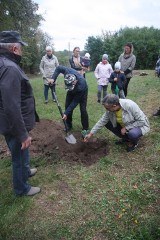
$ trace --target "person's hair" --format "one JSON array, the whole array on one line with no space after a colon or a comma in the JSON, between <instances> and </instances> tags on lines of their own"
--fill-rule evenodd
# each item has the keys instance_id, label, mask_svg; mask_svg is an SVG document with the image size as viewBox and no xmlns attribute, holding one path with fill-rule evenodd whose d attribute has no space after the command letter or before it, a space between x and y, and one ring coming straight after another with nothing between
<instances>
[{"instance_id":1,"label":"person's hair","mask_svg":"<svg viewBox=\"0 0 160 240\"><path fill-rule=\"evenodd\" d=\"M51 46L47 46L46 49L46 51L52 51L52 47Z\"/></svg>"},{"instance_id":2,"label":"person's hair","mask_svg":"<svg viewBox=\"0 0 160 240\"><path fill-rule=\"evenodd\" d=\"M21 46L21 44L19 43L0 43L0 50L1 48L6 49L10 51L11 50L13 46L17 46L15 47L20 48Z\"/></svg>"},{"instance_id":3,"label":"person's hair","mask_svg":"<svg viewBox=\"0 0 160 240\"><path fill-rule=\"evenodd\" d=\"M80 51L80 47L76 46L75 48L74 46L73 52L78 48Z\"/></svg>"},{"instance_id":4,"label":"person's hair","mask_svg":"<svg viewBox=\"0 0 160 240\"><path fill-rule=\"evenodd\" d=\"M104 97L102 101L102 105L107 105L105 104L110 105L119 105L119 97L117 95L113 94L108 94L108 95Z\"/></svg>"},{"instance_id":5,"label":"person's hair","mask_svg":"<svg viewBox=\"0 0 160 240\"><path fill-rule=\"evenodd\" d=\"M126 47L126 46L129 47L131 52L133 52L134 48L132 43L130 42L127 43L123 46Z\"/></svg>"}]
</instances>

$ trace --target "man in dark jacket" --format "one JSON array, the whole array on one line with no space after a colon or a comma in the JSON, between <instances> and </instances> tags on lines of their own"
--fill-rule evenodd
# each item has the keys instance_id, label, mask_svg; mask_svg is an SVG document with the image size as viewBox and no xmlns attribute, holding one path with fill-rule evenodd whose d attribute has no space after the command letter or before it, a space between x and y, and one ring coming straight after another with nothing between
<instances>
[{"instance_id":1,"label":"man in dark jacket","mask_svg":"<svg viewBox=\"0 0 160 240\"><path fill-rule=\"evenodd\" d=\"M88 119L88 114L86 108L87 104L88 90L88 86L85 78L79 73L74 69L65 67L66 66L58 66L55 71L52 77L53 81L54 82L55 82L59 74L63 74L64 76L65 81L65 85L67 92L65 106L65 110L63 118L66 121L69 131L72 127L72 114L77 105L80 104L81 120L83 130L88 130L89 126Z\"/></svg>"},{"instance_id":2,"label":"man in dark jacket","mask_svg":"<svg viewBox=\"0 0 160 240\"><path fill-rule=\"evenodd\" d=\"M35 101L33 95L31 86L28 78L24 73L19 66L22 54L22 46L27 44L23 42L18 32L12 31L4 31L0 33L0 134L4 135L7 144L10 150L12 158L13 183L13 187L16 195L26 195L31 196L41 191L39 187L33 187L28 184L28 178L34 175L37 171L37 169L30 169L29 164L29 147L31 144L31 138L29 135L29 131L32 130L35 125Z\"/></svg>"}]
</instances>

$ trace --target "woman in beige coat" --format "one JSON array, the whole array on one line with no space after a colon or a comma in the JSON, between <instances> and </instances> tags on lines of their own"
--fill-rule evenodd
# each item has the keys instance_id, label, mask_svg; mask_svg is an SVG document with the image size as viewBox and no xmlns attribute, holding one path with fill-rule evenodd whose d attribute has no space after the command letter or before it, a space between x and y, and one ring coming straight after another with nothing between
<instances>
[{"instance_id":1,"label":"woman in beige coat","mask_svg":"<svg viewBox=\"0 0 160 240\"><path fill-rule=\"evenodd\" d=\"M55 92L55 86L54 84L50 82L50 78L51 79L54 72L56 68L59 64L57 57L54 54L53 56L53 52L52 47L48 46L46 48L46 55L42 57L42 59L40 65L40 71L43 77L44 83L44 93L45 103L48 103L48 94L49 88L51 89L52 97L53 101L55 101L53 93L54 90Z\"/></svg>"}]
</instances>

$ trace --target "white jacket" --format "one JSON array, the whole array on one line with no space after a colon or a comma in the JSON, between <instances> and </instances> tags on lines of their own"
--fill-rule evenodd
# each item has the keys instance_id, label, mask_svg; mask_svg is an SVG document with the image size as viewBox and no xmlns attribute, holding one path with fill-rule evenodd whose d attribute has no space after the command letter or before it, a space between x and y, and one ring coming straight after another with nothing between
<instances>
[{"instance_id":1,"label":"white jacket","mask_svg":"<svg viewBox=\"0 0 160 240\"><path fill-rule=\"evenodd\" d=\"M110 76L113 71L111 64L107 63L108 64L103 64L101 61L99 64L98 63L94 72L95 76L97 80L98 85L103 85L101 86L108 85Z\"/></svg>"},{"instance_id":2,"label":"white jacket","mask_svg":"<svg viewBox=\"0 0 160 240\"><path fill-rule=\"evenodd\" d=\"M48 83L46 79L44 78L52 78L52 76L56 68L59 64L58 60L56 56L52 55L52 57L53 58L49 59L46 54L45 56L43 56L41 61L40 64L39 68L44 80L44 84L48 85Z\"/></svg>"},{"instance_id":3,"label":"white jacket","mask_svg":"<svg viewBox=\"0 0 160 240\"><path fill-rule=\"evenodd\" d=\"M141 129L143 135L150 131L150 127L148 119L136 103L131 100L127 99L119 99L120 104L122 109L122 120L124 124L126 129L129 130L133 128L138 127ZM101 118L95 125L91 130L91 133L94 134L100 129L106 125L110 120L114 128L115 127L117 126L116 116L115 112L112 112L106 111Z\"/></svg>"}]
</instances>

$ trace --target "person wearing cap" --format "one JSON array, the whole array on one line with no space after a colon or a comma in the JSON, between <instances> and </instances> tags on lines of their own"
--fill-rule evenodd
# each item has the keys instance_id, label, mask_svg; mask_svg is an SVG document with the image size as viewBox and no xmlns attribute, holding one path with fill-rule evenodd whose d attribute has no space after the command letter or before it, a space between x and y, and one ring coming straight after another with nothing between
<instances>
[{"instance_id":1,"label":"person wearing cap","mask_svg":"<svg viewBox=\"0 0 160 240\"><path fill-rule=\"evenodd\" d=\"M34 128L36 120L39 121L38 115L36 114L35 107L35 102L33 94L31 85L28 78L22 70L19 65L21 60L22 52L22 46L27 45L25 42L23 42L19 33L15 31L2 31L0 34L0 134L4 135L7 144L11 153L12 161L13 183L13 187L16 195L24 195L31 196L36 194L40 192L40 187L32 187L28 182L29 177L33 176L37 172L36 168L30 170L29 163L29 148L31 144L31 138L28 133Z\"/></svg>"},{"instance_id":2,"label":"person wearing cap","mask_svg":"<svg viewBox=\"0 0 160 240\"><path fill-rule=\"evenodd\" d=\"M89 125L87 109L86 110L87 105L88 91L88 86L85 78L78 72L74 69L59 65L56 69L52 77L52 81L55 83L59 74L63 74L64 76L65 89L67 90L66 98L65 103L65 109L63 119L66 120L68 131L72 129L72 118L73 110L77 107L78 103L80 105L81 119L82 127L82 131L88 131Z\"/></svg>"},{"instance_id":3,"label":"person wearing cap","mask_svg":"<svg viewBox=\"0 0 160 240\"><path fill-rule=\"evenodd\" d=\"M102 92L103 90L103 99L107 94L107 88L109 83L109 79L111 74L113 71L111 64L109 64L108 60L108 56L107 54L103 54L102 59L103 60L99 63L97 65L94 72L95 78L96 76L98 86L96 87L98 88L97 91L97 102L99 103L101 102L101 98Z\"/></svg>"},{"instance_id":4,"label":"person wearing cap","mask_svg":"<svg viewBox=\"0 0 160 240\"><path fill-rule=\"evenodd\" d=\"M148 119L141 109L139 107L135 102L129 99L119 99L118 95L113 94L109 94L103 99L102 103L106 110L106 111L96 124L94 125L89 134L85 135L84 142L86 142L97 133L97 131L104 127L105 127L114 134L121 139L115 142L117 144L126 144L127 146L127 152L132 152L138 145L139 139L144 135L150 131L150 127Z\"/></svg>"},{"instance_id":5,"label":"person wearing cap","mask_svg":"<svg viewBox=\"0 0 160 240\"><path fill-rule=\"evenodd\" d=\"M125 97L127 96L128 92L128 85L133 75L133 73L132 73L135 67L136 62L136 58L134 54L133 53L133 45L132 43L128 43L126 44L125 44L124 48L124 52L119 56L118 60L121 64L121 69L124 73L126 77L126 82L124 87L124 91Z\"/></svg>"},{"instance_id":6,"label":"person wearing cap","mask_svg":"<svg viewBox=\"0 0 160 240\"><path fill-rule=\"evenodd\" d=\"M49 103L48 102L48 94L49 88L51 89L52 99L55 103L54 95L53 94L53 90L55 93L55 85L50 83L49 78L50 80L56 68L59 64L57 57L54 54L53 56L53 51L51 46L47 46L46 48L46 52L45 56L42 57L40 64L40 71L43 77L44 85L44 92L45 104Z\"/></svg>"},{"instance_id":7,"label":"person wearing cap","mask_svg":"<svg viewBox=\"0 0 160 240\"><path fill-rule=\"evenodd\" d=\"M112 93L118 95L119 97L124 99L125 98L124 91L124 89L123 91L125 85L126 79L124 72L121 71L121 64L120 62L116 62L114 67L114 71L111 74L110 78L109 79L110 84L111 82L111 87Z\"/></svg>"}]
</instances>

